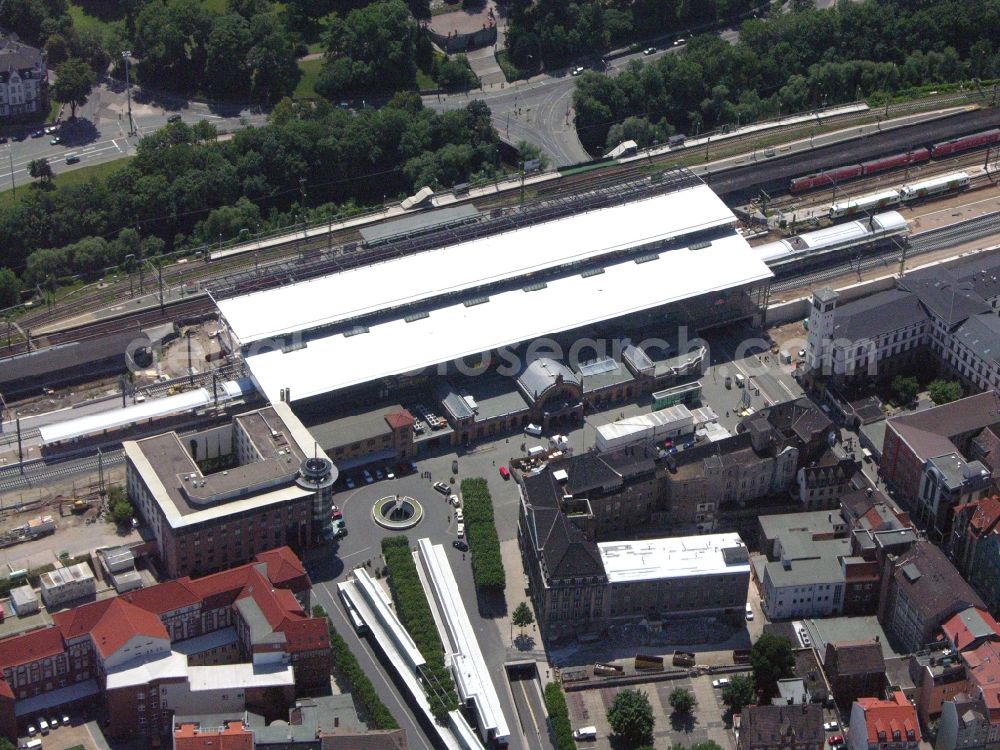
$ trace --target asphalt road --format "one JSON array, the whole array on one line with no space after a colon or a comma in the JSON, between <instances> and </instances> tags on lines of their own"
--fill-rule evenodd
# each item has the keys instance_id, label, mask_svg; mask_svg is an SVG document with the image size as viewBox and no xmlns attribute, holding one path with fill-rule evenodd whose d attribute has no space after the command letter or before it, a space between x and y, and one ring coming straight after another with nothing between
<instances>
[{"instance_id":1,"label":"asphalt road","mask_svg":"<svg viewBox=\"0 0 1000 750\"><path fill-rule=\"evenodd\" d=\"M0 190L9 189L12 183L19 186L33 181L26 168L30 161L42 158L47 160L56 174L133 155L136 144L142 135L147 135L164 126L171 115L179 114L189 125L204 119L210 121L221 130L234 130L247 125L263 125L267 119L266 114L241 109L237 106L218 107L200 102L188 102L180 97L168 96L154 97L134 88L132 110L138 133L132 137L128 133L127 104L124 86L112 82L99 84L83 107L78 108L76 122L68 122L68 108L56 132L37 138L28 137L20 141L11 138L6 145L0 146ZM80 162L74 165L66 165L65 158L71 152L80 157ZM27 132L24 127L3 129L7 136ZM63 142L53 145L49 142L57 134Z\"/></svg>"},{"instance_id":2,"label":"asphalt road","mask_svg":"<svg viewBox=\"0 0 1000 750\"><path fill-rule=\"evenodd\" d=\"M481 90L474 90L470 93L423 97L424 105L439 112L464 107L469 101L482 100L490 106L494 125L501 137L513 144L524 140L539 146L554 166L563 166L591 159L581 144L575 130L572 97L576 80L571 74L571 67L509 84L492 84ZM614 77L634 61L651 61L682 49L684 45L660 49L650 55L635 53L610 60L606 67L592 66L588 68ZM720 33L720 37L732 43L739 37L736 29L727 29Z\"/></svg>"}]
</instances>

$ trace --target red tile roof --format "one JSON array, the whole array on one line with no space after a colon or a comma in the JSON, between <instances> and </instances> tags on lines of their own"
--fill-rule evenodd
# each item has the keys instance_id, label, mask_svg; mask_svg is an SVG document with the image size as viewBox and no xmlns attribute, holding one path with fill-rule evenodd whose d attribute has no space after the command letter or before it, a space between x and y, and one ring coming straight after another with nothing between
<instances>
[{"instance_id":1,"label":"red tile roof","mask_svg":"<svg viewBox=\"0 0 1000 750\"><path fill-rule=\"evenodd\" d=\"M100 655L106 659L136 636L145 636L170 640L169 636L158 616L138 606L116 598L112 602L102 618L96 623L91 632L91 636Z\"/></svg>"},{"instance_id":2,"label":"red tile roof","mask_svg":"<svg viewBox=\"0 0 1000 750\"><path fill-rule=\"evenodd\" d=\"M326 623L320 619L312 618L304 611L292 592L286 589L274 589L259 571L253 570L249 582L239 598L252 597L271 627L272 631L284 634L286 641L286 652L291 653L329 648L328 633Z\"/></svg>"},{"instance_id":3,"label":"red tile roof","mask_svg":"<svg viewBox=\"0 0 1000 750\"><path fill-rule=\"evenodd\" d=\"M395 430L414 425L415 420L411 413L405 409L384 415L385 420L391 429Z\"/></svg>"},{"instance_id":4,"label":"red tile roof","mask_svg":"<svg viewBox=\"0 0 1000 750\"><path fill-rule=\"evenodd\" d=\"M229 721L223 730L211 730L203 731L195 724L183 724L175 730L174 736L175 742L174 746L175 750L254 750L253 733L244 727L242 721Z\"/></svg>"},{"instance_id":5,"label":"red tile roof","mask_svg":"<svg viewBox=\"0 0 1000 750\"><path fill-rule=\"evenodd\" d=\"M276 586L287 584L301 577L305 577L303 583L306 588L310 585L307 574L300 560L289 547L284 546L255 555L257 561L267 563L267 578Z\"/></svg>"},{"instance_id":6,"label":"red tile roof","mask_svg":"<svg viewBox=\"0 0 1000 750\"><path fill-rule=\"evenodd\" d=\"M858 698L857 703L864 711L869 744L893 742L921 741L920 727L915 708L901 691L897 691L889 701L872 698ZM894 740L894 733L899 733L899 739ZM913 736L912 740L908 737L911 732Z\"/></svg>"},{"instance_id":7,"label":"red tile roof","mask_svg":"<svg viewBox=\"0 0 1000 750\"><path fill-rule=\"evenodd\" d=\"M170 581L124 594L119 598L159 615L201 603L201 598L192 587L190 579L185 577L177 580Z\"/></svg>"},{"instance_id":8,"label":"red tile roof","mask_svg":"<svg viewBox=\"0 0 1000 750\"><path fill-rule=\"evenodd\" d=\"M8 683L5 679L0 678L0 697L8 699L14 700L15 698L14 694Z\"/></svg>"},{"instance_id":9,"label":"red tile roof","mask_svg":"<svg viewBox=\"0 0 1000 750\"><path fill-rule=\"evenodd\" d=\"M973 535L978 537L989 531L994 529L1000 519L1000 497L994 496L989 496L981 499L975 503L975 510L972 517L969 522L968 528Z\"/></svg>"},{"instance_id":10,"label":"red tile roof","mask_svg":"<svg viewBox=\"0 0 1000 750\"><path fill-rule=\"evenodd\" d=\"M110 606L114 599L104 599L57 613L52 616L54 623L62 633L63 637L68 641L78 637L88 635Z\"/></svg>"},{"instance_id":11,"label":"red tile roof","mask_svg":"<svg viewBox=\"0 0 1000 750\"><path fill-rule=\"evenodd\" d=\"M961 651L973 644L978 638L985 638L989 640L1000 640L1000 626L992 616L980 608L971 607L954 615L943 623L941 627L945 636L955 649Z\"/></svg>"},{"instance_id":12,"label":"red tile roof","mask_svg":"<svg viewBox=\"0 0 1000 750\"><path fill-rule=\"evenodd\" d=\"M0 641L0 669L17 666L62 653L65 649L63 638L59 629L51 626L32 631Z\"/></svg>"}]
</instances>

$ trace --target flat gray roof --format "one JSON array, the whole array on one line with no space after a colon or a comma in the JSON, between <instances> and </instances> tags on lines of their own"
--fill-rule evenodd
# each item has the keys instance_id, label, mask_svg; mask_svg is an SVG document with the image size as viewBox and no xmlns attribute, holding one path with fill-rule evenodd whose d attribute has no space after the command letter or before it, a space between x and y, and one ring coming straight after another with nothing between
<instances>
[{"instance_id":1,"label":"flat gray roof","mask_svg":"<svg viewBox=\"0 0 1000 750\"><path fill-rule=\"evenodd\" d=\"M305 414L301 417L308 430L325 450L329 451L335 447L382 436L391 433L391 429L385 419L385 415L405 410L401 404L394 402L388 402L372 407L345 407L341 409L327 411L324 415Z\"/></svg>"},{"instance_id":2,"label":"flat gray roof","mask_svg":"<svg viewBox=\"0 0 1000 750\"><path fill-rule=\"evenodd\" d=\"M473 204L469 203L413 214L396 220L363 226L359 230L365 242L372 243L393 237L410 233L429 229L438 225L446 225L477 216L479 212Z\"/></svg>"},{"instance_id":3,"label":"flat gray roof","mask_svg":"<svg viewBox=\"0 0 1000 750\"><path fill-rule=\"evenodd\" d=\"M892 649L888 639L876 616L862 616L858 617L837 617L817 619L807 619L802 621L810 635L813 644L820 655L821 659L825 658L826 644L832 642L865 641L876 639L882 650L885 660L898 655Z\"/></svg>"},{"instance_id":4,"label":"flat gray roof","mask_svg":"<svg viewBox=\"0 0 1000 750\"><path fill-rule=\"evenodd\" d=\"M771 539L790 532L828 533L835 531L835 527L847 527L838 511L827 510L798 513L775 514L758 517L759 523L765 537Z\"/></svg>"}]
</instances>

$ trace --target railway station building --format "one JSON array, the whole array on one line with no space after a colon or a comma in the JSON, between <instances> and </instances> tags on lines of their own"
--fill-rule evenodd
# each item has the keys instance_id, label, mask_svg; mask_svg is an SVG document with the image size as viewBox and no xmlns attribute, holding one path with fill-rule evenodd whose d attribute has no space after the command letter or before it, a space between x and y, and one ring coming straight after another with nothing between
<instances>
[{"instance_id":1,"label":"railway station building","mask_svg":"<svg viewBox=\"0 0 1000 750\"><path fill-rule=\"evenodd\" d=\"M691 339L701 329L746 319L762 323L772 273L737 231L737 218L699 178L680 168L624 184L519 207L469 215L440 228L406 226L404 234L392 235L391 224L360 248L355 243L315 262L329 270L323 275L290 263L286 275L234 277L212 287L229 346L240 352L256 387L271 403L289 402L307 425L336 433L339 418L378 434L347 436L340 447L329 440L322 446L336 458L336 448L357 462L364 459L355 443L373 441L380 452L397 443L384 416L406 411L414 417L415 447L456 444L517 429L528 423L569 427L588 405L630 399L660 378L660 388L686 366L665 364L670 357L683 359L689 352L641 352L644 337L675 341L682 327ZM526 391L524 384L546 374L536 360L561 371L562 381L549 391ZM622 353L629 348L646 362L635 368ZM581 354L580 341L597 343ZM395 445L398 459L409 455Z\"/></svg>"}]
</instances>

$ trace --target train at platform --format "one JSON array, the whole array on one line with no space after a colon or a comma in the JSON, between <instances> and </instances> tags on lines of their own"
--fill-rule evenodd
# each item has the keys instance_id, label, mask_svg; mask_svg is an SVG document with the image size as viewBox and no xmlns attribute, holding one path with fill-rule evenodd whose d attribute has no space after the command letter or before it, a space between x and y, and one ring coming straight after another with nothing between
<instances>
[{"instance_id":1,"label":"train at platform","mask_svg":"<svg viewBox=\"0 0 1000 750\"><path fill-rule=\"evenodd\" d=\"M836 202L830 208L828 217L832 220L860 214L868 215L873 212L896 206L931 196L962 190L970 186L972 178L969 173L963 171L933 177L904 185L899 190L891 189Z\"/></svg>"},{"instance_id":2,"label":"train at platform","mask_svg":"<svg viewBox=\"0 0 1000 750\"><path fill-rule=\"evenodd\" d=\"M869 161L857 164L839 167L792 179L789 188L790 193L797 194L811 190L840 184L844 182L890 170L906 167L957 154L970 150L1000 143L1000 127L969 135Z\"/></svg>"}]
</instances>

